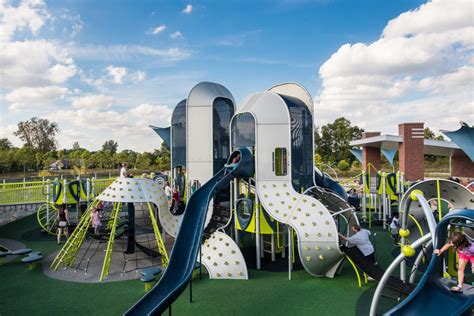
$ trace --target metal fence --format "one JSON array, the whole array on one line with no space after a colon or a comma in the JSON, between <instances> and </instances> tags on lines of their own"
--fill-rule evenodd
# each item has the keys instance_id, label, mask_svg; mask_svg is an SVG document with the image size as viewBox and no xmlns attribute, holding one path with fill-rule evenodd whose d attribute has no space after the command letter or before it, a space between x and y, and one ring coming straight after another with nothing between
<instances>
[{"instance_id":1,"label":"metal fence","mask_svg":"<svg viewBox=\"0 0 474 316\"><path fill-rule=\"evenodd\" d=\"M43 202L47 202L47 198L46 194L48 185L51 185L52 181L32 181L28 182L5 183L0 183L0 205L5 204L23 204ZM94 195L96 196L102 192L109 185L115 180L115 178L97 179L92 178L91 180L94 191Z\"/></svg>"}]
</instances>

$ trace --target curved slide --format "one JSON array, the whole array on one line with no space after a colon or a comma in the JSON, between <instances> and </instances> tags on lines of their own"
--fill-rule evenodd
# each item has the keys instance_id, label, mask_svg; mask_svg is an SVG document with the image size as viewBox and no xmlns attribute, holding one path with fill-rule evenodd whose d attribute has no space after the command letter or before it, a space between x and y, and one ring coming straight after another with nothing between
<instances>
[{"instance_id":1,"label":"curved slide","mask_svg":"<svg viewBox=\"0 0 474 316\"><path fill-rule=\"evenodd\" d=\"M193 194L188 201L184 214L181 226L171 253L169 264L158 284L149 292L125 313L125 315L158 315L164 312L179 296L183 292L191 278L193 270L195 266L201 243L205 220L209 204L215 192L229 185L230 181L234 178L239 177L247 178L253 176L253 156L247 148L242 148L237 151L241 153L241 159L235 168L225 175L225 168L222 169ZM234 152L229 159L230 160L238 152Z\"/></svg>"},{"instance_id":2,"label":"curved slide","mask_svg":"<svg viewBox=\"0 0 474 316\"><path fill-rule=\"evenodd\" d=\"M472 286L464 287L464 293L454 293L450 291L451 284L444 283L442 278L443 264L442 256L438 256L434 255L425 273L413 292L402 302L383 315L398 316L433 315L471 315L471 310L474 305L474 290ZM474 221L474 210L464 209L450 212L438 225L437 230L437 248L441 248L446 240L448 226L453 220Z\"/></svg>"},{"instance_id":3,"label":"curved slide","mask_svg":"<svg viewBox=\"0 0 474 316\"><path fill-rule=\"evenodd\" d=\"M323 172L316 168L314 170L314 178L316 185L323 188L328 189L332 191L338 195L347 202L348 200L348 196L346 190L336 181L330 177L327 173L323 173Z\"/></svg>"}]
</instances>

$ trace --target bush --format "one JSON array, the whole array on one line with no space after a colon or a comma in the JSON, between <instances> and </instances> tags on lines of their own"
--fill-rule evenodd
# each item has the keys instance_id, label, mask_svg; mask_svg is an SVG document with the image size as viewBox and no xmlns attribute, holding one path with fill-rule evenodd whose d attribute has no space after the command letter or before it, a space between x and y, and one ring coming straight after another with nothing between
<instances>
[{"instance_id":1,"label":"bush","mask_svg":"<svg viewBox=\"0 0 474 316\"><path fill-rule=\"evenodd\" d=\"M358 160L354 160L352 163L351 168L354 170L359 170L361 169L361 165Z\"/></svg>"},{"instance_id":2,"label":"bush","mask_svg":"<svg viewBox=\"0 0 474 316\"><path fill-rule=\"evenodd\" d=\"M350 165L347 161L343 159L344 160L340 160L337 166L337 168L341 171L345 171L349 170L350 166Z\"/></svg>"}]
</instances>

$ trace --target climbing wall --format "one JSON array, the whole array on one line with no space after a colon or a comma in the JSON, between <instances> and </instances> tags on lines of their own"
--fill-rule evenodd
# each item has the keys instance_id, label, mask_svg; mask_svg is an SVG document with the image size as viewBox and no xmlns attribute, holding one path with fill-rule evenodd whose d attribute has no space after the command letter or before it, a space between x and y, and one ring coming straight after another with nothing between
<instances>
[{"instance_id":1,"label":"climbing wall","mask_svg":"<svg viewBox=\"0 0 474 316\"><path fill-rule=\"evenodd\" d=\"M165 229L166 233L175 238L176 238L177 235L179 231L184 213L180 215L173 215L170 211L167 203L165 202L166 204L159 208L159 220L164 229Z\"/></svg>"},{"instance_id":2,"label":"climbing wall","mask_svg":"<svg viewBox=\"0 0 474 316\"><path fill-rule=\"evenodd\" d=\"M216 231L202 244L201 253L201 257L202 263L206 268L211 279L248 279L248 274L246 264L242 254L239 248L232 238L224 233Z\"/></svg>"},{"instance_id":3,"label":"climbing wall","mask_svg":"<svg viewBox=\"0 0 474 316\"><path fill-rule=\"evenodd\" d=\"M315 276L324 276L333 277L338 263L342 260L343 255L339 248L337 228L333 219L329 211L322 203L310 196L303 195L296 192L289 181L258 181L257 185L260 201L269 214L279 221L289 225L296 231L300 257L302 263L306 271Z\"/></svg>"}]
</instances>

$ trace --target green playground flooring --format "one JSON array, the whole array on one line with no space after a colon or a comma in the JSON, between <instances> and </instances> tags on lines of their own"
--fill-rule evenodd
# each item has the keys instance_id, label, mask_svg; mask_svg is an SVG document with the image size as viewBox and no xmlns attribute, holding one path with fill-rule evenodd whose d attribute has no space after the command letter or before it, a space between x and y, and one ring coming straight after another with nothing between
<instances>
[{"instance_id":1,"label":"green playground flooring","mask_svg":"<svg viewBox=\"0 0 474 316\"><path fill-rule=\"evenodd\" d=\"M245 281L197 279L193 280L193 303L189 303L189 290L185 291L173 305L173 315L343 315L368 315L373 292L376 284L372 282L359 288L352 268L347 262L341 274L334 279L312 277L302 270L292 272L292 281L288 281L288 272L270 272L249 270L249 280ZM69 282L52 279L44 275L40 266L32 271L18 259L8 262L2 262L0 257L0 315L88 315L120 315L136 302L145 293L143 283L138 280L90 284ZM45 257L59 249L54 236L41 234L34 215L28 217L0 227L0 238L12 239L20 242L35 251L42 251ZM379 265L386 268L392 260L391 253L393 249L389 233L384 231L379 227L373 227L372 231L377 231L376 248ZM385 311L396 302L385 297L380 304L380 312ZM388 293L395 297L398 293Z\"/></svg>"}]
</instances>

